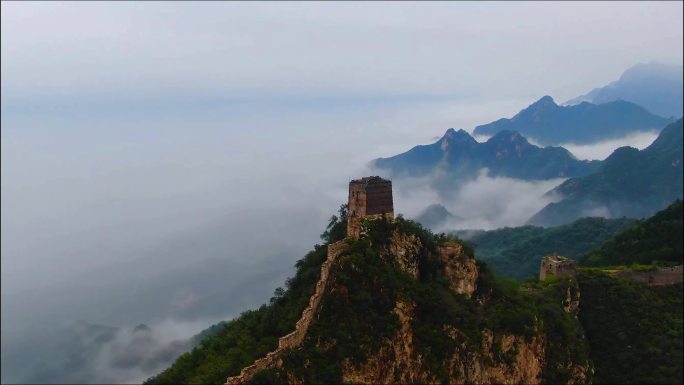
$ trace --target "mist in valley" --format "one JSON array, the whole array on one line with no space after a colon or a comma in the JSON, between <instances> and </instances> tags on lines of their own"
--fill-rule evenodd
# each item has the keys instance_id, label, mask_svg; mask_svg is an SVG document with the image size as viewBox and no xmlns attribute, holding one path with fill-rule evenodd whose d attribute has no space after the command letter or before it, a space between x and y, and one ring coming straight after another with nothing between
<instances>
[{"instance_id":1,"label":"mist in valley","mask_svg":"<svg viewBox=\"0 0 684 385\"><path fill-rule=\"evenodd\" d=\"M247 119L258 112L236 108L206 110L201 113L159 117L169 124L120 119L114 124L101 117L78 117L67 127L29 117L3 118L2 273L3 368L3 382L138 382L164 368L175 357L135 370L118 369L112 355L128 346L117 338L94 344L84 337L49 344L55 334L77 336L78 320L93 325L121 328L120 337L142 322L156 332L161 324L193 322L184 337L159 332L146 357L165 350L209 326L267 302L276 287L283 286L286 278L294 273L294 263L314 247L332 214L347 200L347 184L350 179L377 173L366 166L378 153L395 154L440 132L445 122L428 123L434 130L421 128L435 114L424 105L377 106L375 112L347 108L328 116L329 112L308 113L297 108L274 118ZM395 208L408 216L433 200L414 185L395 182ZM51 371L41 370L36 350L47 357L78 349L97 351L70 364L58 360ZM253 106L262 114L279 106ZM386 121L377 116L394 116Z\"/></svg>"}]
</instances>

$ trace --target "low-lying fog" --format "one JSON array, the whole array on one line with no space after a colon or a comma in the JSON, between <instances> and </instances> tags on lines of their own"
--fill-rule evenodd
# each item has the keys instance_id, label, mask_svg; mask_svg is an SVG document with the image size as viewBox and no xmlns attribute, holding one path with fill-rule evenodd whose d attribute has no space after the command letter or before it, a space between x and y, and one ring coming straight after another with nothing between
<instances>
[{"instance_id":1,"label":"low-lying fog","mask_svg":"<svg viewBox=\"0 0 684 385\"><path fill-rule=\"evenodd\" d=\"M151 119L122 115L114 121L105 116L3 116L2 151L2 333L3 381L138 382L164 368L183 349L172 345L221 320L229 319L262 303L293 273L293 264L317 243L328 219L345 200L348 180L375 172L367 168L368 160L405 151L414 145L428 143L452 126L446 110L471 122L492 120L496 116L461 100L435 103L403 103L348 107L324 106L314 114L291 106L265 105L214 108L188 114L168 113ZM463 220L448 223L449 228L490 228L519 225L548 202L540 197L563 180L533 182L487 177L485 172L445 202L420 179L395 179L395 210L411 219L432 203L441 203ZM141 361L121 369L113 357L131 349L132 328L141 322L151 327L155 343L147 342L145 357L168 352L152 364ZM76 336L77 321L121 328L109 342L92 346L85 336L48 344L57 335ZM57 360L50 369L37 369L48 357L80 350L96 352L80 359L78 372ZM500 101L491 110L513 110L528 101ZM605 156L605 146L593 145L578 150L598 149L592 158ZM169 324L192 325L169 333ZM627 142L615 141L614 148Z\"/></svg>"},{"instance_id":2,"label":"low-lying fog","mask_svg":"<svg viewBox=\"0 0 684 385\"><path fill-rule=\"evenodd\" d=\"M450 124L445 111L479 120L469 102L407 103L342 106L333 104L320 106L314 111L287 105L258 104L163 112L143 117L126 112L116 115L57 111L39 118L30 114L2 114L2 336L3 382L136 382L161 370L171 359L139 370L119 370L104 351L118 345L104 344L93 355L77 360L78 372L54 362L50 371L39 368L49 357L71 351L94 349L82 338L48 344L54 335L73 335L74 322L119 327L127 334L136 324L145 323L165 342L154 345L166 349L178 333L166 338L159 325L175 322L193 322L194 328L184 328L187 338L212 324L264 303L293 271L293 264L317 243L329 217L346 201L347 183L352 178L370 174L365 165L374 157L392 155L443 132ZM503 101L497 107L518 105L528 101ZM397 210L403 211L401 194L397 192Z\"/></svg>"}]
</instances>

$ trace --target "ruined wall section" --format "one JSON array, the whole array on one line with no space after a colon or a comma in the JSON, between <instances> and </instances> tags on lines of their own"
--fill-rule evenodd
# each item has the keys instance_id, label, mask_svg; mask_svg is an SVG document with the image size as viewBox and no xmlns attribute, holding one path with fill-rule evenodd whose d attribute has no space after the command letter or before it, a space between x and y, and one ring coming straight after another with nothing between
<instances>
[{"instance_id":1,"label":"ruined wall section","mask_svg":"<svg viewBox=\"0 0 684 385\"><path fill-rule=\"evenodd\" d=\"M279 356L284 350L295 348L301 345L310 325L313 321L318 311L321 299L325 290L328 280L330 269L336 258L342 251L346 244L345 239L328 245L327 258L321 266L321 272L319 280L316 284L314 293L310 298L308 306L304 310L301 317L297 322L294 331L279 339L278 347L275 351L270 352L264 357L256 360L253 364L242 369L239 375L227 379L226 385L231 384L245 384L260 370L272 368L282 365Z\"/></svg>"},{"instance_id":2,"label":"ruined wall section","mask_svg":"<svg viewBox=\"0 0 684 385\"><path fill-rule=\"evenodd\" d=\"M556 255L549 256L546 256L541 259L539 280L543 281L548 277L552 276L561 277L570 277L575 276L576 270L576 263L574 260Z\"/></svg>"},{"instance_id":3,"label":"ruined wall section","mask_svg":"<svg viewBox=\"0 0 684 385\"><path fill-rule=\"evenodd\" d=\"M672 267L662 268L655 271L645 271L647 272L634 271L630 269L620 272L616 275L623 278L639 282L644 284L656 286L663 285L670 285L680 283L682 283L684 278L682 265Z\"/></svg>"}]
</instances>

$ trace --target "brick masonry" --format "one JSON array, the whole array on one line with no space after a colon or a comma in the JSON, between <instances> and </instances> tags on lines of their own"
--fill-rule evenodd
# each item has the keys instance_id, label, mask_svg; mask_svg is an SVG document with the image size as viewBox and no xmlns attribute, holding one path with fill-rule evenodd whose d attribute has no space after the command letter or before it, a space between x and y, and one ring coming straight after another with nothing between
<instances>
[{"instance_id":1,"label":"brick masonry","mask_svg":"<svg viewBox=\"0 0 684 385\"><path fill-rule=\"evenodd\" d=\"M390 180L386 180L376 176L362 178L357 180L353 180L349 183L347 236L354 239L358 239L361 234L361 226L360 222L362 218L373 218L380 217L384 215L390 219L394 219L393 206L392 185Z\"/></svg>"},{"instance_id":2,"label":"brick masonry","mask_svg":"<svg viewBox=\"0 0 684 385\"><path fill-rule=\"evenodd\" d=\"M556 255L542 257L540 268L540 272L539 281L544 281L548 276L566 277L575 275L576 262L574 260Z\"/></svg>"}]
</instances>

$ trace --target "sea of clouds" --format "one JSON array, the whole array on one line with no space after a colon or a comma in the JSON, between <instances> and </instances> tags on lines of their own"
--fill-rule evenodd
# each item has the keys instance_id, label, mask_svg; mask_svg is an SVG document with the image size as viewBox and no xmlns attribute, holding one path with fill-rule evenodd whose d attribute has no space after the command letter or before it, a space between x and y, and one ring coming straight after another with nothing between
<instances>
[{"instance_id":1,"label":"sea of clouds","mask_svg":"<svg viewBox=\"0 0 684 385\"><path fill-rule=\"evenodd\" d=\"M349 179L380 173L367 167L369 160L406 151L414 145L429 143L451 126L447 116L472 109L467 102L453 101L440 103L386 104L362 108L322 107L314 111L276 105L228 106L192 114L163 114L156 118L88 116L39 118L28 116L3 118L2 265L3 368L3 382L31 381L37 370L35 361L27 360L38 348L36 336L48 337L60 328L72 329L76 320L128 330L141 322L150 326L157 337L148 349L168 350L170 346L221 320L225 320L267 301L275 289L294 273L293 264L315 245L329 218L345 200ZM394 180L395 211L411 219L432 203L440 203L459 218L433 230L484 229L520 225L553 199L544 195L563 179L531 182L490 176L484 171L452 194L439 194L430 187L430 177ZM129 345L120 341L121 331L117 338L100 346L90 360L84 361L78 382L133 382L152 375L171 362L175 354L135 370L111 367L110 352ZM573 152L598 160L620 144L645 144L644 135L584 147L576 146ZM175 323L194 323L182 333L162 333L159 326ZM57 380L74 380L66 367L49 372ZM54 344L44 348L50 354L58 354L66 345Z\"/></svg>"}]
</instances>

